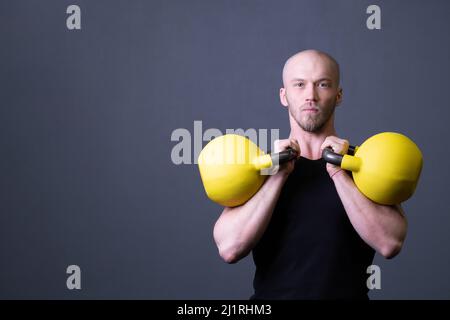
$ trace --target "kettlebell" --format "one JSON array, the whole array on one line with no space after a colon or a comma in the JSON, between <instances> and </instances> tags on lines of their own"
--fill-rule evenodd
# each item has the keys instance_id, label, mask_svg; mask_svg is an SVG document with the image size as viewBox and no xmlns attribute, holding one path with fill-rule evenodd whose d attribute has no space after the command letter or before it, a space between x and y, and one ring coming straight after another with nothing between
<instances>
[{"instance_id":1,"label":"kettlebell","mask_svg":"<svg viewBox=\"0 0 450 320\"><path fill-rule=\"evenodd\" d=\"M326 162L331 163L351 172L356 186L366 197L377 203L385 205L391 205L398 204L410 198L415 191L421 172L423 164L423 157L421 152L417 145L407 137L399 133L391 132L384 132L375 135L366 140L359 146L349 148L350 153L343 155L335 153L329 148L325 148L322 153L322 157Z\"/></svg>"},{"instance_id":2,"label":"kettlebell","mask_svg":"<svg viewBox=\"0 0 450 320\"><path fill-rule=\"evenodd\" d=\"M231 207L237 206L243 204L257 192L268 176L261 174L260 170L270 168L277 164L282 164L291 160L297 157L297 151L290 149L277 153L267 154L249 139L243 136L235 134L226 134L215 138L209 142L201 151L198 158L198 163L200 174L206 194L213 201L221 205Z\"/></svg>"}]
</instances>

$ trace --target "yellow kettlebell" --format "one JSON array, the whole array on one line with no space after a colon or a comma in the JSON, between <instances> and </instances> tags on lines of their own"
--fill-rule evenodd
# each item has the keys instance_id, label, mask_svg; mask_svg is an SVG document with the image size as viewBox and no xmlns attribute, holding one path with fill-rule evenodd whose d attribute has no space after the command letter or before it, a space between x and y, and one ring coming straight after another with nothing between
<instances>
[{"instance_id":1,"label":"yellow kettlebell","mask_svg":"<svg viewBox=\"0 0 450 320\"><path fill-rule=\"evenodd\" d=\"M224 206L232 207L240 205L244 203L256 193L262 185L268 176L261 174L260 170L272 167L275 164L281 164L297 157L297 153L292 148L279 153L267 154L249 139L243 136L235 134L226 134L210 141L202 150L199 155L198 164L201 177L206 194L213 201Z\"/></svg>"},{"instance_id":2,"label":"yellow kettlebell","mask_svg":"<svg viewBox=\"0 0 450 320\"><path fill-rule=\"evenodd\" d=\"M325 161L334 164L352 172L353 179L358 189L367 197L377 203L387 205L391 205L398 204L410 198L413 194L416 188L420 175L422 169L423 161L422 153L415 143L407 137L401 134L392 132L383 132L375 135L366 140L360 147L352 147L349 149L354 155L349 154L343 155L334 153L331 149L327 148L323 150L322 156Z\"/></svg>"}]
</instances>

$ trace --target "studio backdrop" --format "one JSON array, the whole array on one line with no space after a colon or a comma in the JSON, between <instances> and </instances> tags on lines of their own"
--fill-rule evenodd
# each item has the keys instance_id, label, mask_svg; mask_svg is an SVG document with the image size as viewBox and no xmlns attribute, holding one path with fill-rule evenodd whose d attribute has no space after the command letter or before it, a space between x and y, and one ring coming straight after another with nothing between
<instances>
[{"instance_id":1,"label":"studio backdrop","mask_svg":"<svg viewBox=\"0 0 450 320\"><path fill-rule=\"evenodd\" d=\"M387 260L377 254L374 261L381 271L381 287L369 291L372 299L450 299L449 167L450 151L448 147L450 108L449 104L450 44L448 39L450 3L446 1L284 0L271 1L249 0L132 0L50 0L42 1L4 0L0 5L0 299L247 299L251 296L254 265L250 255L236 264L227 264L219 256L212 234L214 224L223 208L206 198L195 157L213 132L233 129L252 130L269 142L275 133L282 139L289 135L288 113L279 100L283 64L290 55L305 49L317 49L331 54L340 63L344 102L335 110L337 135L357 145L378 132L389 131L401 132L416 142L424 154L423 171L415 195L403 204L408 220L408 234L402 251L396 258Z\"/></svg>"}]
</instances>

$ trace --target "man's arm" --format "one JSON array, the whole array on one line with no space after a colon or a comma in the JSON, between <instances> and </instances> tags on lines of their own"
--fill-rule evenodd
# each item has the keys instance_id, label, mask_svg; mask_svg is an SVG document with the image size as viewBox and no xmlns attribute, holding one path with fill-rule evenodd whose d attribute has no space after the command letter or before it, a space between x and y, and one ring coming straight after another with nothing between
<instances>
[{"instance_id":1,"label":"man's arm","mask_svg":"<svg viewBox=\"0 0 450 320\"><path fill-rule=\"evenodd\" d=\"M226 206L215 225L213 235L221 257L228 263L235 263L247 255L260 239L269 224L275 205L285 181L285 177L277 174L269 177L261 188L251 199L241 206L231 208Z\"/></svg>"},{"instance_id":2,"label":"man's arm","mask_svg":"<svg viewBox=\"0 0 450 320\"><path fill-rule=\"evenodd\" d=\"M352 179L342 170L334 174L332 178L336 187L339 196L342 202L350 221L357 232L364 241L386 258L392 258L400 252L407 232L407 221L401 205L390 206L377 204L363 195L357 188Z\"/></svg>"},{"instance_id":3,"label":"man's arm","mask_svg":"<svg viewBox=\"0 0 450 320\"><path fill-rule=\"evenodd\" d=\"M351 178L340 168L331 164L327 164L327 170L333 180L339 196L351 223L356 231L365 242L386 258L392 258L400 252L407 233L407 220L401 205L395 205L391 206L378 204L367 198L360 192ZM335 153L345 154L348 149L348 141L332 136L326 138L320 149L331 147Z\"/></svg>"},{"instance_id":4,"label":"man's arm","mask_svg":"<svg viewBox=\"0 0 450 320\"><path fill-rule=\"evenodd\" d=\"M234 263L247 256L263 235L269 223L276 204L283 186L294 166L294 160L290 160L292 161L281 166L279 171L275 175L269 176L263 185L254 196L241 206L233 207L225 207L214 227L213 235L221 257L228 263ZM295 140L278 140L275 145L275 152L279 152L290 147L296 150L300 157L300 150L298 144Z\"/></svg>"}]
</instances>

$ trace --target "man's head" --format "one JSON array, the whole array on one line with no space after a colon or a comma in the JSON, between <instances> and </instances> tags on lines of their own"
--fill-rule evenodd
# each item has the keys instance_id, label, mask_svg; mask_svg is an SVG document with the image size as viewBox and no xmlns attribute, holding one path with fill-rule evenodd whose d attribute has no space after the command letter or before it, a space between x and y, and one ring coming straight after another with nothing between
<instances>
[{"instance_id":1,"label":"man's head","mask_svg":"<svg viewBox=\"0 0 450 320\"><path fill-rule=\"evenodd\" d=\"M291 118L305 131L310 132L319 132L332 118L335 107L342 101L342 90L339 85L340 75L338 63L332 57L325 53L314 50L304 50L290 57L286 62L283 69L283 88L280 89L280 99L283 106L288 107Z\"/></svg>"}]
</instances>

